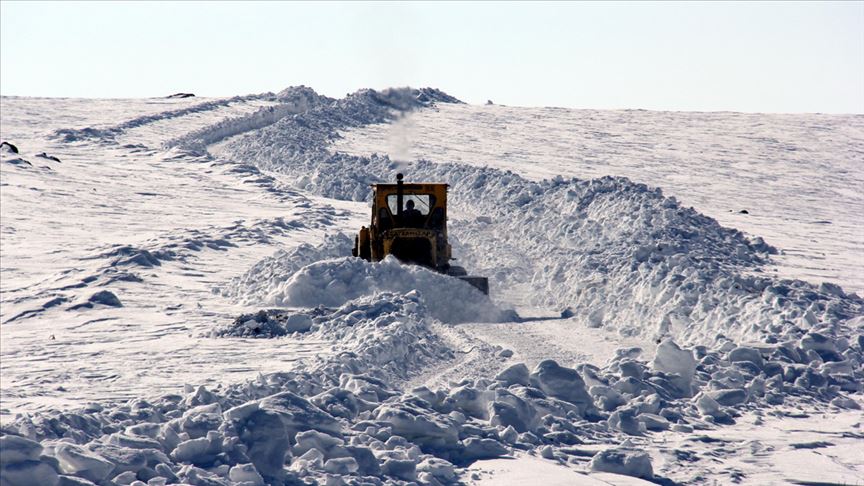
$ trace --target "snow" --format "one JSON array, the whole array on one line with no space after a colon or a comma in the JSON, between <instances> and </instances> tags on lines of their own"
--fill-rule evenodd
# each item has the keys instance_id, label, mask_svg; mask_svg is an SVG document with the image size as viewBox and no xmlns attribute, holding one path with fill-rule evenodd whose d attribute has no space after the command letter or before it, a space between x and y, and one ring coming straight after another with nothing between
<instances>
[{"instance_id":1,"label":"snow","mask_svg":"<svg viewBox=\"0 0 864 486\"><path fill-rule=\"evenodd\" d=\"M813 114L752 114L725 112L664 112L640 110L579 110L551 107L538 108L441 104L434 110L416 111L392 124L371 125L341 132L342 137L334 142L334 150L358 155L387 154L403 162L421 159L506 169L534 180L561 176L588 179L608 175L623 176L658 188L724 224L761 237L784 252L772 261L781 277L834 282L851 291L864 292L864 235L859 214L864 210L864 173L861 169L864 140L864 116Z\"/></svg>"},{"instance_id":2,"label":"snow","mask_svg":"<svg viewBox=\"0 0 864 486\"><path fill-rule=\"evenodd\" d=\"M648 479L653 479L653 472L648 454L642 451L617 448L610 448L595 455L590 462L591 471L606 472Z\"/></svg>"},{"instance_id":3,"label":"snow","mask_svg":"<svg viewBox=\"0 0 864 486\"><path fill-rule=\"evenodd\" d=\"M861 133L857 117L593 112L595 133L622 134L635 118L656 141L670 127L697 121L738 134L758 121L770 133L803 124L829 130L837 140L818 142L792 130L794 140L748 141L711 132L731 153L746 154L755 146L787 144L790 160L766 149L736 163L762 172L799 164L801 153L833 155L819 170L839 164L851 173L845 185L832 178L806 194L835 191L838 239L821 241L837 253L818 274L843 285L787 279L777 274L811 277L794 262L813 261L812 244L794 261L783 246L801 236L798 220L741 225L699 186L705 161L716 161L719 148L685 163L700 135L672 148L638 146L628 137L581 146L594 155L597 173L632 176L587 179L565 145L525 141L537 128L523 121L538 110L465 106L438 90L364 90L337 101L300 86L280 92L211 100L46 100L3 97L2 134L18 147L0 152L2 176L2 476L4 484L74 484L86 481L120 484L291 484L299 481L440 484L527 481L597 484L644 484L643 480L745 482L815 481L797 463L823 468L840 483L861 474L861 460L846 453L860 436L861 383L864 379L864 303L839 264L861 256L846 230L860 172L855 167ZM398 170L418 179L450 183L450 233L456 258L472 273L491 277L491 300L463 282L390 259L375 264L349 257L353 233L368 220L368 183L392 179ZM414 144L409 120L438 120L420 147L367 155L390 126ZM489 143L505 126L517 128L523 155L492 160ZM778 211L781 195L796 185L781 175L771 180L766 210ZM587 113L570 110L541 110L543 123L562 124ZM622 171L636 148L646 157L638 172ZM675 169L694 178L687 184L667 174L669 155L675 153ZM823 437L815 432L829 415L836 422ZM771 240L785 223L790 240ZM678 202L703 197L696 210ZM728 186L717 183L709 188L728 197ZM831 467L818 455L824 448L834 458ZM461 144L471 161L455 158ZM471 132L452 120L471 121Z\"/></svg>"}]
</instances>

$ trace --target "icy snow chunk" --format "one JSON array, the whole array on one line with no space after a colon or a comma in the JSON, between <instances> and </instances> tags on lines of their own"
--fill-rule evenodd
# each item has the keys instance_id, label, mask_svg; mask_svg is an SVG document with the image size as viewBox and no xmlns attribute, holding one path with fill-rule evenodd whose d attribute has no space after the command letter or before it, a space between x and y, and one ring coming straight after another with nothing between
<instances>
[{"instance_id":1,"label":"icy snow chunk","mask_svg":"<svg viewBox=\"0 0 864 486\"><path fill-rule=\"evenodd\" d=\"M514 444L518 441L519 437L519 433L513 426L509 425L501 431L500 430L499 436L500 440L508 444Z\"/></svg>"},{"instance_id":2,"label":"icy snow chunk","mask_svg":"<svg viewBox=\"0 0 864 486\"><path fill-rule=\"evenodd\" d=\"M221 451L220 447L207 438L197 438L188 440L180 443L171 454L172 458L177 462L190 463L198 465L209 465Z\"/></svg>"},{"instance_id":3,"label":"icy snow chunk","mask_svg":"<svg viewBox=\"0 0 864 486\"><path fill-rule=\"evenodd\" d=\"M229 478L232 482L245 483L245 486L264 486L264 480L255 468L254 464L249 463L245 464L238 464L232 467L229 472Z\"/></svg>"},{"instance_id":4,"label":"icy snow chunk","mask_svg":"<svg viewBox=\"0 0 864 486\"><path fill-rule=\"evenodd\" d=\"M502 386L507 387L516 384L526 386L530 384L530 377L529 379L530 372L524 363L518 363L513 365L512 365L502 371L495 376L495 380L501 382Z\"/></svg>"},{"instance_id":5,"label":"icy snow chunk","mask_svg":"<svg viewBox=\"0 0 864 486\"><path fill-rule=\"evenodd\" d=\"M106 460L114 465L114 473L129 471L137 472L146 467L148 463L158 462L163 463L170 462L167 456L159 450L153 449L140 450L120 447L108 444L103 444L96 442L91 442L89 446L92 450Z\"/></svg>"},{"instance_id":6,"label":"icy snow chunk","mask_svg":"<svg viewBox=\"0 0 864 486\"><path fill-rule=\"evenodd\" d=\"M532 382L536 383L538 388L550 396L561 399L574 405L579 409L579 413L584 415L586 411L593 409L593 402L585 387L585 382L576 370L560 366L553 360L544 360L538 364L534 371L530 376Z\"/></svg>"},{"instance_id":7,"label":"icy snow chunk","mask_svg":"<svg viewBox=\"0 0 864 486\"><path fill-rule=\"evenodd\" d=\"M66 443L60 443L55 448L54 455L58 459L61 471L65 474L77 476L98 483L107 478L115 468L114 464L97 454L74 444Z\"/></svg>"},{"instance_id":8,"label":"icy snow chunk","mask_svg":"<svg viewBox=\"0 0 864 486\"><path fill-rule=\"evenodd\" d=\"M323 467L325 457L323 453L317 449L311 449L301 456L296 458L291 464L291 470L300 471L311 468L318 469L322 469Z\"/></svg>"},{"instance_id":9,"label":"icy snow chunk","mask_svg":"<svg viewBox=\"0 0 864 486\"><path fill-rule=\"evenodd\" d=\"M95 486L95 483L85 479L73 476L65 475L59 475L59 481L56 486ZM163 486L168 483L161 483L155 482L151 485L146 486Z\"/></svg>"},{"instance_id":10,"label":"icy snow chunk","mask_svg":"<svg viewBox=\"0 0 864 486\"><path fill-rule=\"evenodd\" d=\"M243 421L250 415L259 409L259 401L250 401L232 408L224 412L223 416L226 420L233 421Z\"/></svg>"},{"instance_id":11,"label":"icy snow chunk","mask_svg":"<svg viewBox=\"0 0 864 486\"><path fill-rule=\"evenodd\" d=\"M449 396L453 403L455 408L467 414L468 415L484 419L488 419L488 407L491 400L493 399L492 392L480 390L467 386L461 386L451 390Z\"/></svg>"},{"instance_id":12,"label":"icy snow chunk","mask_svg":"<svg viewBox=\"0 0 864 486\"><path fill-rule=\"evenodd\" d=\"M732 406L746 402L748 397L747 391L743 389L724 389L722 390L707 391L703 393L710 397L722 406Z\"/></svg>"},{"instance_id":13,"label":"icy snow chunk","mask_svg":"<svg viewBox=\"0 0 864 486\"><path fill-rule=\"evenodd\" d=\"M183 415L177 422L179 432L185 432L191 438L198 438L205 437L209 431L218 429L222 422L222 410L218 403L196 406L185 411ZM193 397L196 395L189 395Z\"/></svg>"},{"instance_id":14,"label":"icy snow chunk","mask_svg":"<svg viewBox=\"0 0 864 486\"><path fill-rule=\"evenodd\" d=\"M830 404L833 406L844 409L860 410L862 408L860 404L855 400L849 397L844 397L840 396L835 398L831 400Z\"/></svg>"},{"instance_id":15,"label":"icy snow chunk","mask_svg":"<svg viewBox=\"0 0 864 486\"><path fill-rule=\"evenodd\" d=\"M147 437L134 436L121 433L117 433L111 434L106 438L105 442L109 444L116 445L122 447L136 449L160 449L161 445L158 441Z\"/></svg>"},{"instance_id":16,"label":"icy snow chunk","mask_svg":"<svg viewBox=\"0 0 864 486\"><path fill-rule=\"evenodd\" d=\"M627 402L618 390L604 385L597 385L589 388L589 393L593 398L596 404L604 411L612 411Z\"/></svg>"},{"instance_id":17,"label":"icy snow chunk","mask_svg":"<svg viewBox=\"0 0 864 486\"><path fill-rule=\"evenodd\" d=\"M629 407L625 408L622 408L612 413L607 421L610 428L616 429L630 435L644 435L646 425L637 418L638 412L636 408Z\"/></svg>"},{"instance_id":18,"label":"icy snow chunk","mask_svg":"<svg viewBox=\"0 0 864 486\"><path fill-rule=\"evenodd\" d=\"M137 481L137 477L135 473L130 471L126 471L119 474L112 479L112 482L119 486L126 486L130 485L134 482Z\"/></svg>"},{"instance_id":19,"label":"icy snow chunk","mask_svg":"<svg viewBox=\"0 0 864 486\"><path fill-rule=\"evenodd\" d=\"M15 435L5 435L0 438L0 450L2 450L2 454L0 454L0 465L10 464L27 461L38 461L43 449L42 445L37 442Z\"/></svg>"},{"instance_id":20,"label":"icy snow chunk","mask_svg":"<svg viewBox=\"0 0 864 486\"><path fill-rule=\"evenodd\" d=\"M293 448L293 453L297 456L301 456L311 449L317 449L327 456L327 452L333 448L344 444L343 440L315 430L307 430L296 434L295 439L295 444Z\"/></svg>"},{"instance_id":21,"label":"icy snow chunk","mask_svg":"<svg viewBox=\"0 0 864 486\"><path fill-rule=\"evenodd\" d=\"M184 484L189 484L195 486L227 486L227 482L216 473L190 465L188 465L181 468L177 474Z\"/></svg>"},{"instance_id":22,"label":"icy snow chunk","mask_svg":"<svg viewBox=\"0 0 864 486\"><path fill-rule=\"evenodd\" d=\"M764 365L764 361L759 351L753 348L740 346L729 352L728 359L732 362L750 362L757 366L760 370Z\"/></svg>"},{"instance_id":23,"label":"icy snow chunk","mask_svg":"<svg viewBox=\"0 0 864 486\"><path fill-rule=\"evenodd\" d=\"M822 359L828 361L838 361L842 360L834 341L829 337L817 332L810 332L801 338L800 343L800 347L807 352L814 351Z\"/></svg>"},{"instance_id":24,"label":"icy snow chunk","mask_svg":"<svg viewBox=\"0 0 864 486\"><path fill-rule=\"evenodd\" d=\"M637 416L638 420L644 424L646 429L652 431L659 431L668 430L670 426L669 420L659 415L648 413L642 413Z\"/></svg>"},{"instance_id":25,"label":"icy snow chunk","mask_svg":"<svg viewBox=\"0 0 864 486\"><path fill-rule=\"evenodd\" d=\"M425 409L405 403L394 403L380 406L375 413L378 421L386 422L391 426L393 434L412 440L421 445L430 444L439 447L452 447L458 440L459 428L457 423L449 416L436 413L432 410Z\"/></svg>"},{"instance_id":26,"label":"icy snow chunk","mask_svg":"<svg viewBox=\"0 0 864 486\"><path fill-rule=\"evenodd\" d=\"M508 449L494 439L470 437L464 441L464 449L462 453L458 458L462 461L471 461L483 459L489 459L498 457L508 454Z\"/></svg>"},{"instance_id":27,"label":"icy snow chunk","mask_svg":"<svg viewBox=\"0 0 864 486\"><path fill-rule=\"evenodd\" d=\"M706 393L703 392L698 394L697 396L693 398L693 402L695 402L697 409L704 417L711 417L718 421L728 421L730 417L722 408L719 402Z\"/></svg>"},{"instance_id":28,"label":"icy snow chunk","mask_svg":"<svg viewBox=\"0 0 864 486\"><path fill-rule=\"evenodd\" d=\"M671 339L665 339L657 346L655 356L652 364L654 369L672 376L671 381L682 393L684 397L692 396L692 382L696 369L696 361L691 351L682 349Z\"/></svg>"},{"instance_id":29,"label":"icy snow chunk","mask_svg":"<svg viewBox=\"0 0 864 486\"><path fill-rule=\"evenodd\" d=\"M324 470L329 473L341 475L348 475L357 472L359 468L357 461L352 457L343 457L339 458L335 458L327 460L324 465Z\"/></svg>"},{"instance_id":30,"label":"icy snow chunk","mask_svg":"<svg viewBox=\"0 0 864 486\"><path fill-rule=\"evenodd\" d=\"M335 417L339 417L347 419L353 419L361 411L374 409L376 405L358 398L354 393L338 387L334 387L311 398L310 401L323 410L329 413Z\"/></svg>"},{"instance_id":31,"label":"icy snow chunk","mask_svg":"<svg viewBox=\"0 0 864 486\"><path fill-rule=\"evenodd\" d=\"M497 426L505 427L515 429L516 432L526 432L529 428L532 421L535 415L535 411L527 404L522 400L514 395L512 395L505 401L495 401L490 406L490 424Z\"/></svg>"},{"instance_id":32,"label":"icy snow chunk","mask_svg":"<svg viewBox=\"0 0 864 486\"><path fill-rule=\"evenodd\" d=\"M416 464L413 460L407 459L399 459L391 458L384 461L381 467L383 474L405 480L406 481L414 481L416 478Z\"/></svg>"},{"instance_id":33,"label":"icy snow chunk","mask_svg":"<svg viewBox=\"0 0 864 486\"><path fill-rule=\"evenodd\" d=\"M341 424L332 416L323 411L304 398L290 392L283 392L261 399L258 407L263 411L269 411L275 413L281 420L290 435L294 436L297 432L311 429L335 436L341 436Z\"/></svg>"},{"instance_id":34,"label":"icy snow chunk","mask_svg":"<svg viewBox=\"0 0 864 486\"><path fill-rule=\"evenodd\" d=\"M446 460L435 457L427 457L417 465L417 471L429 473L435 478L445 483L453 482L456 477L454 465Z\"/></svg>"},{"instance_id":35,"label":"icy snow chunk","mask_svg":"<svg viewBox=\"0 0 864 486\"><path fill-rule=\"evenodd\" d=\"M596 454L592 459L589 466L592 471L599 472L606 472L625 475L649 480L653 479L653 469L651 464L650 457L646 452L637 450L621 448L610 448Z\"/></svg>"},{"instance_id":36,"label":"icy snow chunk","mask_svg":"<svg viewBox=\"0 0 864 486\"><path fill-rule=\"evenodd\" d=\"M645 367L641 363L631 360L623 360L617 364L622 377L632 377L640 380L644 378Z\"/></svg>"},{"instance_id":37,"label":"icy snow chunk","mask_svg":"<svg viewBox=\"0 0 864 486\"><path fill-rule=\"evenodd\" d=\"M288 436L289 430L283 422L282 416L274 411L259 409L251 413L242 420L235 423L235 427L248 449L248 456L261 475L268 480L280 478L283 474L285 459L289 451L290 443Z\"/></svg>"},{"instance_id":38,"label":"icy snow chunk","mask_svg":"<svg viewBox=\"0 0 864 486\"><path fill-rule=\"evenodd\" d=\"M371 449L367 447L351 446L346 446L345 448L350 455L357 461L358 467L358 474L363 475L369 475L376 476L380 474L380 466L377 459Z\"/></svg>"},{"instance_id":39,"label":"icy snow chunk","mask_svg":"<svg viewBox=\"0 0 864 486\"><path fill-rule=\"evenodd\" d=\"M43 486L53 486L57 485L59 481L59 477L57 473L51 466L44 462L32 460L27 460L18 462L4 464L0 470L0 482L4 486L32 486L36 485Z\"/></svg>"}]
</instances>

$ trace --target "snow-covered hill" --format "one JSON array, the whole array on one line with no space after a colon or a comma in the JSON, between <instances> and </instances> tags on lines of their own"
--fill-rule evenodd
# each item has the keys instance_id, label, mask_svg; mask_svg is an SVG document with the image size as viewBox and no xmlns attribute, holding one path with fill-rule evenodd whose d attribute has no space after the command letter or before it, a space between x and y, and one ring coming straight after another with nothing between
<instances>
[{"instance_id":1,"label":"snow-covered hill","mask_svg":"<svg viewBox=\"0 0 864 486\"><path fill-rule=\"evenodd\" d=\"M533 180L561 176L588 179L607 175L622 176L654 187L728 226L759 236L782 251L771 261L779 276L835 283L851 291L864 292L864 225L860 216L864 209L864 116L858 115L657 112L641 110L604 111L442 104L435 109L415 112L393 124L378 124L346 131L333 145L334 150L358 155L385 154L398 161L422 159L507 169Z\"/></svg>"},{"instance_id":2,"label":"snow-covered hill","mask_svg":"<svg viewBox=\"0 0 864 486\"><path fill-rule=\"evenodd\" d=\"M864 307L860 290L863 118L852 116L609 112L469 106L435 89L364 90L337 101L298 86L281 92L212 100L58 100L3 98L2 121L2 164L2 310L2 472L4 484L165 484L297 484L312 480L335 484L507 482L517 474L494 460L505 456L569 483L639 484L619 474L667 483L813 481L853 482L864 472L860 456ZM368 217L369 183L392 180L400 170L410 178L450 183L453 252L470 271L491 277L492 301L463 283L391 260L372 265L349 257L353 233Z\"/></svg>"}]
</instances>

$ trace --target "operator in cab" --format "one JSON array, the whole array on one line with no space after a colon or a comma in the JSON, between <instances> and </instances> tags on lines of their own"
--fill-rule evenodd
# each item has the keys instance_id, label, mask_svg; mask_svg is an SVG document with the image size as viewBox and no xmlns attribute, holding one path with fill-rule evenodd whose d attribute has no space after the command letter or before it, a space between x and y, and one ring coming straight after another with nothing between
<instances>
[{"instance_id":1,"label":"operator in cab","mask_svg":"<svg viewBox=\"0 0 864 486\"><path fill-rule=\"evenodd\" d=\"M403 224L405 227L418 228L422 228L424 224L424 219L422 213L415 208L415 202L409 199L406 203L402 216L403 220Z\"/></svg>"}]
</instances>

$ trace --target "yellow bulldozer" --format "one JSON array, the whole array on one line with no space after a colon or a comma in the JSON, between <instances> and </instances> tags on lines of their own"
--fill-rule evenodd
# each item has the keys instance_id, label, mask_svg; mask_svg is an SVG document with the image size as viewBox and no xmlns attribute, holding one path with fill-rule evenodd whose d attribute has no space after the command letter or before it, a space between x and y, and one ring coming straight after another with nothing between
<instances>
[{"instance_id":1,"label":"yellow bulldozer","mask_svg":"<svg viewBox=\"0 0 864 486\"><path fill-rule=\"evenodd\" d=\"M379 262L388 255L392 255L404 263L420 265L467 282L485 294L489 293L488 278L468 275L464 268L450 264L451 259L451 248L447 236L447 184L437 183L404 183L400 172L395 183L374 184L370 227L361 227L351 254L372 262Z\"/></svg>"}]
</instances>

